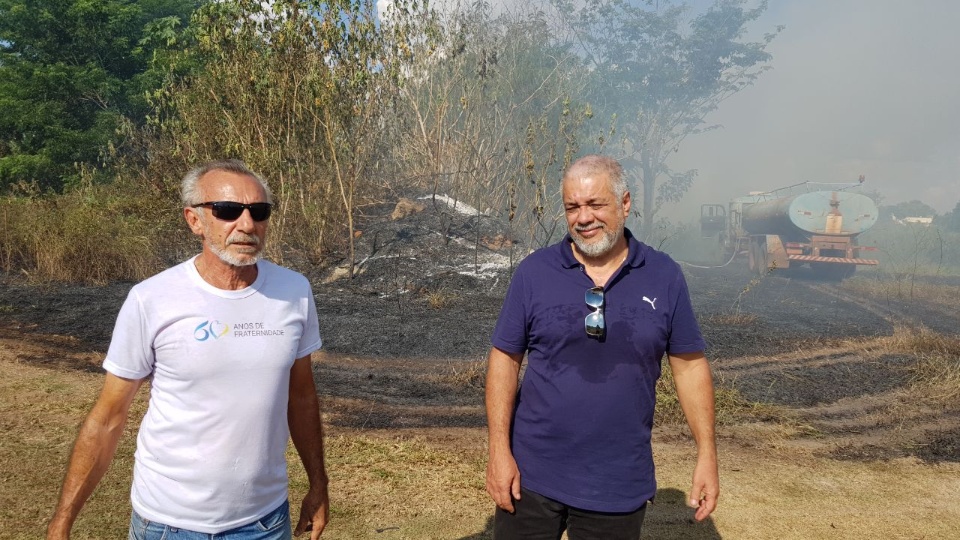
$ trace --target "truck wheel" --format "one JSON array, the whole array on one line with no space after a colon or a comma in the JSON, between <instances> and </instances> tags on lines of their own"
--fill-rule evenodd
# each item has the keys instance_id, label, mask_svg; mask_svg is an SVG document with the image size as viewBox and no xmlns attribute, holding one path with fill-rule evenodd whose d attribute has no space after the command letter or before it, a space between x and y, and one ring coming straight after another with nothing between
<instances>
[{"instance_id":1,"label":"truck wheel","mask_svg":"<svg viewBox=\"0 0 960 540\"><path fill-rule=\"evenodd\" d=\"M750 270L760 276L764 276L769 269L768 264L768 259L766 251L766 243L761 241L751 241L750 248Z\"/></svg>"}]
</instances>

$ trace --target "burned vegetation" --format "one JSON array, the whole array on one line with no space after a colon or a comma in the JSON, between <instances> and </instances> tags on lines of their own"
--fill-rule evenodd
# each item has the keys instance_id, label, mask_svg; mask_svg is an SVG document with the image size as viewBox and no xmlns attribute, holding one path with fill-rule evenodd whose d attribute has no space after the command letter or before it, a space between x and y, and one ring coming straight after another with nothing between
<instances>
[{"instance_id":1,"label":"burned vegetation","mask_svg":"<svg viewBox=\"0 0 960 540\"><path fill-rule=\"evenodd\" d=\"M721 268L684 267L717 380L721 438L744 424L771 424L788 440L816 441L821 453L840 459L872 460L908 456L931 462L960 460L960 318L952 307L960 298L960 278L919 278L910 295L898 293L897 283L877 273L829 283L773 272L759 278L737 263ZM484 358L512 267L535 246L515 239L518 235L491 217L451 200L426 196L369 209L357 226L356 261L351 278L346 259L299 267L313 282L326 351L315 367L322 399L332 424L347 429L406 429L483 426ZM38 285L13 274L0 277L0 331L4 337L35 341L57 336L49 357L24 357L24 361L48 364L60 369L96 369L93 359L81 366L58 361L52 351L63 346L86 351L106 351L115 316L131 283L113 283L100 287L69 285ZM658 420L662 427L681 424L669 401L670 384L666 380Z\"/></svg>"}]
</instances>

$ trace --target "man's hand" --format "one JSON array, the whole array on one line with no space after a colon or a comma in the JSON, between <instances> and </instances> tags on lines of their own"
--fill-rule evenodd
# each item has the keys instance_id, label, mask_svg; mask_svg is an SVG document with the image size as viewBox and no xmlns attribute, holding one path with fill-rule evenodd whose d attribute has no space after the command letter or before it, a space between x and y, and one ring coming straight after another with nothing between
<instances>
[{"instance_id":1,"label":"man's hand","mask_svg":"<svg viewBox=\"0 0 960 540\"><path fill-rule=\"evenodd\" d=\"M690 491L690 505L698 510L694 517L698 521L702 521L708 518L717 507L717 500L720 496L720 476L717 470L717 460L698 460L697 465L693 470L693 487Z\"/></svg>"},{"instance_id":2,"label":"man's hand","mask_svg":"<svg viewBox=\"0 0 960 540\"><path fill-rule=\"evenodd\" d=\"M520 500L520 472L512 455L507 454L496 457L491 456L487 466L486 489L498 507L513 514L514 510L513 500Z\"/></svg>"},{"instance_id":3,"label":"man's hand","mask_svg":"<svg viewBox=\"0 0 960 540\"><path fill-rule=\"evenodd\" d=\"M296 360L291 370L288 410L288 423L292 440L304 466L310 485L308 492L302 501L300 516L294 534L299 535L309 530L311 534L311 540L315 540L319 538L329 520L328 478L326 472L324 458L323 430L318 399L312 369L311 354Z\"/></svg>"},{"instance_id":4,"label":"man's hand","mask_svg":"<svg viewBox=\"0 0 960 540\"><path fill-rule=\"evenodd\" d=\"M325 527L329 520L329 503L327 486L325 484L316 488L311 488L302 501L299 520L293 535L299 536L305 532L309 531L311 540L315 540L319 539Z\"/></svg>"},{"instance_id":5,"label":"man's hand","mask_svg":"<svg viewBox=\"0 0 960 540\"><path fill-rule=\"evenodd\" d=\"M698 521L703 521L716 509L719 495L719 474L716 460L709 458L703 459L698 459L693 476L693 483L690 496L689 505L697 509L694 517Z\"/></svg>"},{"instance_id":6,"label":"man's hand","mask_svg":"<svg viewBox=\"0 0 960 540\"><path fill-rule=\"evenodd\" d=\"M678 399L697 445L697 463L694 470L692 487L689 499L690 506L697 508L694 519L701 521L705 519L716 509L719 492L719 481L715 435L715 414L714 391L709 363L702 352L694 353L670 354L669 359L674 378Z\"/></svg>"}]
</instances>

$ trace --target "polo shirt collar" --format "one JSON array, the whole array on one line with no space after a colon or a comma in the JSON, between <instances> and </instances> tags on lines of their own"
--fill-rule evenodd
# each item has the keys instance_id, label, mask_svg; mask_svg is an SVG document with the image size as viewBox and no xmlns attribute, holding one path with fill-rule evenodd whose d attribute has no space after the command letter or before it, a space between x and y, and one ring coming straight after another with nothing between
<instances>
[{"instance_id":1,"label":"polo shirt collar","mask_svg":"<svg viewBox=\"0 0 960 540\"><path fill-rule=\"evenodd\" d=\"M645 252L648 247L644 244L636 239L629 229L624 228L624 236L628 244L628 255L624 265L635 268L642 266L645 259ZM560 245L560 255L563 268L571 268L578 267L581 263L574 257L571 245L573 241L568 231Z\"/></svg>"}]
</instances>

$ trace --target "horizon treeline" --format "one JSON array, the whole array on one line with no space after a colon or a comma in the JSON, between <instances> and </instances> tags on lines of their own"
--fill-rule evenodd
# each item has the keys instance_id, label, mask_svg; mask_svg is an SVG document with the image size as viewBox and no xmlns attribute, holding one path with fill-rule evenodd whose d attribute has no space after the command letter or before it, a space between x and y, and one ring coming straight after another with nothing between
<instances>
[{"instance_id":1,"label":"horizon treeline","mask_svg":"<svg viewBox=\"0 0 960 540\"><path fill-rule=\"evenodd\" d=\"M667 159L686 137L711 128L704 120L724 99L750 85L771 66L766 47L782 28L773 28L758 41L746 40L747 28L766 8L765 2L722 0L698 14L682 3L617 0L550 0L505 12L485 3L431 5L419 0L395 0L381 13L373 0L294 1L100 0L0 0L0 268L45 280L100 282L143 278L193 252L197 246L182 223L178 191L181 176L200 161L239 158L267 178L276 198L268 254L273 260L317 264L334 255L353 264L355 228L364 208L410 193L448 195L507 223L514 236L533 248L557 239L565 228L558 201L560 172L581 153L605 152L624 162L634 196L633 228L642 236L656 229L661 205L682 199L697 172L671 170Z\"/></svg>"}]
</instances>

